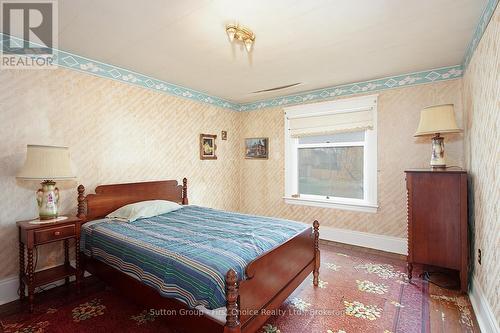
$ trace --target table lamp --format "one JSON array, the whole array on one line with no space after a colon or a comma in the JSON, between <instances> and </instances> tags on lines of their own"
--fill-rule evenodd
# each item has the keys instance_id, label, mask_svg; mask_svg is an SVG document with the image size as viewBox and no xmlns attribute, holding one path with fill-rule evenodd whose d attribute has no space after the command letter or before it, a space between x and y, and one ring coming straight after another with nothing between
<instances>
[{"instance_id":1,"label":"table lamp","mask_svg":"<svg viewBox=\"0 0 500 333\"><path fill-rule=\"evenodd\" d=\"M445 104L443 105L438 105L425 108L421 111L420 121L416 132L414 135L415 137L433 135L432 140L432 151L430 164L432 168L445 168L446 164L444 154L444 138L439 135L443 133L454 133L461 132L456 123L453 104Z\"/></svg>"},{"instance_id":2,"label":"table lamp","mask_svg":"<svg viewBox=\"0 0 500 333\"><path fill-rule=\"evenodd\" d=\"M39 145L27 145L27 155L25 163L23 167L18 174L16 178L27 180L43 180L41 184L42 188L36 192L39 211L39 216L41 221L54 219L58 218L59 191L54 180L69 180L75 178L71 169L71 165L68 147L45 146Z\"/></svg>"}]
</instances>

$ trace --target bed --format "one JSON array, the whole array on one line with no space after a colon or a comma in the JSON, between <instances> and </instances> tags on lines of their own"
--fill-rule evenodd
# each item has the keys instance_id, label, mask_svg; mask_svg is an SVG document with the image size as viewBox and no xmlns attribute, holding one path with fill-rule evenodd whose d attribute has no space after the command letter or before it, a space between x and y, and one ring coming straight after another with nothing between
<instances>
[{"instance_id":1,"label":"bed","mask_svg":"<svg viewBox=\"0 0 500 333\"><path fill-rule=\"evenodd\" d=\"M319 276L319 223L315 220L312 227L296 222L221 211L188 204L187 179L180 186L176 180L98 186L93 194L85 195L85 189L81 184L78 188L78 217L83 220L80 257L84 268L134 300L162 314L166 314L171 324L187 332L199 331L228 333L245 332L256 332L291 293L312 271L313 283L317 287ZM107 214L124 205L141 201L156 199L169 200L184 205L180 210L151 218L138 220L132 223L119 222L104 218Z\"/></svg>"}]
</instances>

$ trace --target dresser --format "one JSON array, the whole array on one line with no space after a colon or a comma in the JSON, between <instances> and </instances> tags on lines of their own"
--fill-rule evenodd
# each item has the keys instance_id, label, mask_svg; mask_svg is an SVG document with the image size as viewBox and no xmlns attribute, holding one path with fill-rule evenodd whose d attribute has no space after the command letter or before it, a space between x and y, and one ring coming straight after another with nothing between
<instances>
[{"instance_id":1,"label":"dresser","mask_svg":"<svg viewBox=\"0 0 500 333\"><path fill-rule=\"evenodd\" d=\"M408 278L412 278L413 264L419 264L440 267L458 271L460 279L460 288L462 292L467 292L468 286L468 252L467 197L467 173L459 169L440 169L434 170L426 169L405 170L406 177L408 221Z\"/></svg>"}]
</instances>

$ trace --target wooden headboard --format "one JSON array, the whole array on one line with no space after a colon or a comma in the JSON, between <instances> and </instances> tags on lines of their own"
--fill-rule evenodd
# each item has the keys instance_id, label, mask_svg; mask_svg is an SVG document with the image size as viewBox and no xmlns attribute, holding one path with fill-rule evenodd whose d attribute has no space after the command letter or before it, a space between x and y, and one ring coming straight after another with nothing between
<instances>
[{"instance_id":1,"label":"wooden headboard","mask_svg":"<svg viewBox=\"0 0 500 333\"><path fill-rule=\"evenodd\" d=\"M187 191L187 179L184 177L182 186L175 180L157 181L149 182L103 185L96 186L95 194L89 194L85 196L85 188L82 184L78 186L78 217L88 221L105 217L108 214L125 205L141 201L150 200L167 200L176 202L184 205L188 204Z\"/></svg>"}]
</instances>

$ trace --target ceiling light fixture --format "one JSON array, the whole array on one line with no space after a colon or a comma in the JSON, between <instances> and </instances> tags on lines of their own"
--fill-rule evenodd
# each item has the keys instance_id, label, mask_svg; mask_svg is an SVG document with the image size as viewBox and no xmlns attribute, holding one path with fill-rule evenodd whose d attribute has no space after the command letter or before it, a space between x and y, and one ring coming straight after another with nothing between
<instances>
[{"instance_id":1,"label":"ceiling light fixture","mask_svg":"<svg viewBox=\"0 0 500 333\"><path fill-rule=\"evenodd\" d=\"M244 44L248 53L252 50L253 44L255 40L255 34L249 29L245 27L238 24L227 24L226 27L226 32L229 38L230 42L234 42L236 40Z\"/></svg>"}]
</instances>

